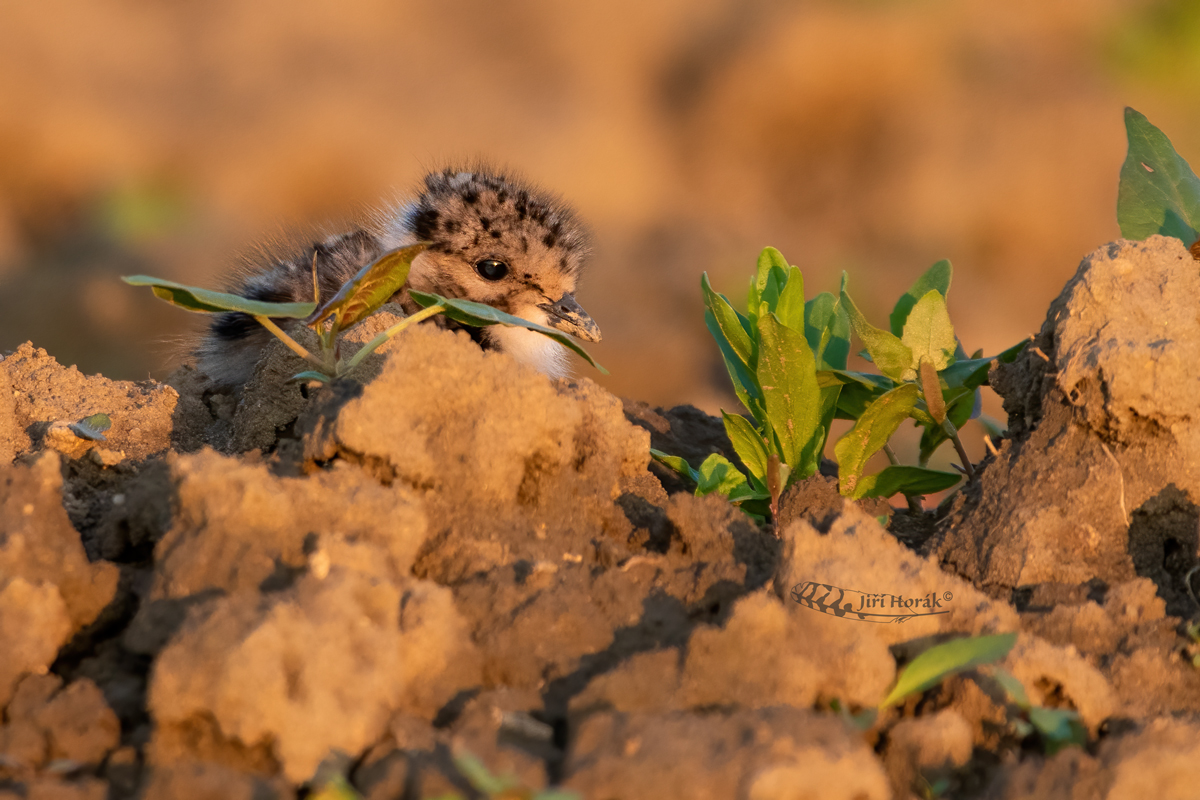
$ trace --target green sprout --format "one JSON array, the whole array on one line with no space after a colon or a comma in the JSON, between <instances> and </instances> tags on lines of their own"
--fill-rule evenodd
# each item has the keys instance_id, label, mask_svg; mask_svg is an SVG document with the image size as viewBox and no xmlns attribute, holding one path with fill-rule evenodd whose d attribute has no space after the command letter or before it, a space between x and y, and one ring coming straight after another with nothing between
<instances>
[{"instance_id":1,"label":"green sprout","mask_svg":"<svg viewBox=\"0 0 1200 800\"><path fill-rule=\"evenodd\" d=\"M133 286L149 286L157 297L186 310L201 313L241 312L250 315L313 368L293 376L292 380L332 381L353 371L369 354L411 325L441 313L462 324L478 327L499 324L532 330L547 336L576 353L601 372L607 373L585 350L566 334L508 314L481 303L410 291L410 296L422 308L379 334L349 358L340 357L339 336L371 315L394 296L405 284L413 261L428 245L419 243L388 252L361 270L326 301L321 301L316 269L317 255L313 262L313 302L279 303L251 300L237 295L201 289L147 276L127 276L122 279ZM315 331L319 342L319 353L314 354L298 343L280 327L276 320L297 320Z\"/></svg>"}]
</instances>

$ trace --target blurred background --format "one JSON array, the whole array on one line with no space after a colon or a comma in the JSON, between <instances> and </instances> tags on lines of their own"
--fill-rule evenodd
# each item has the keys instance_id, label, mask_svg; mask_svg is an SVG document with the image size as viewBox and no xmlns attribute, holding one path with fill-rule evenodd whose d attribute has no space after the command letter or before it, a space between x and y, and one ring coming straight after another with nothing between
<instances>
[{"instance_id":1,"label":"blurred background","mask_svg":"<svg viewBox=\"0 0 1200 800\"><path fill-rule=\"evenodd\" d=\"M214 288L258 242L321 226L331 230L415 186L425 170L478 156L511 168L572 201L595 231L596 253L579 295L606 337L593 351L612 375L578 369L620 395L665 405L692 403L711 412L737 406L704 323L698 276L708 270L715 286L741 302L760 247L771 243L804 270L808 295L835 288L844 268L859 306L881 325L895 298L933 261L949 257L955 268L950 310L966 349L995 353L1039 328L1050 301L1089 251L1119 235L1114 216L1118 173L1125 151L1122 108L1132 104L1169 134L1181 154L1200 156L1200 3L1183 0L625 0L588 1L219 0L203 3L41 1L0 6L0 353L30 339L65 363L120 379L164 378L186 356L188 335L204 322L118 282L118 275L144 272Z\"/></svg>"}]
</instances>

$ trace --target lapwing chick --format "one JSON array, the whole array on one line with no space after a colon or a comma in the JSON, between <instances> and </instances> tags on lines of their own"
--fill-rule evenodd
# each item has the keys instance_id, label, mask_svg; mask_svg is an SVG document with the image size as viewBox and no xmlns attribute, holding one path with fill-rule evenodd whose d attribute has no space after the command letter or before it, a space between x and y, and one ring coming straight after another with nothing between
<instances>
[{"instance_id":1,"label":"lapwing chick","mask_svg":"<svg viewBox=\"0 0 1200 800\"><path fill-rule=\"evenodd\" d=\"M486 169L467 171L447 170L429 174L417 198L377 215L370 225L318 241L292 257L253 266L236 293L251 299L275 302L301 302L314 300L313 269L317 274L321 297L331 297L347 280L388 251L420 241L431 243L414 261L405 287L393 297L409 315L420 308L408 295L408 289L485 303L515 316L556 329L589 342L600 341L599 327L575 299L575 290L588 253L588 236L574 212L559 200L520 181ZM218 386L239 387L249 380L263 348L272 338L268 332L247 314L232 312L218 315L198 350L198 367ZM497 325L484 328L465 328L482 347L503 352L554 378L569 374L567 350L546 336L524 329ZM440 314L425 322L454 328L458 325Z\"/></svg>"}]
</instances>

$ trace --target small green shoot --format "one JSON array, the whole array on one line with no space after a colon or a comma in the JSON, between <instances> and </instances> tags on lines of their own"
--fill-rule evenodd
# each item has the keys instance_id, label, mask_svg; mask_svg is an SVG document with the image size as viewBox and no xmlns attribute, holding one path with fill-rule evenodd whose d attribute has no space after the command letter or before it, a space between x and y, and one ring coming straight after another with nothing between
<instances>
[{"instance_id":1,"label":"small green shoot","mask_svg":"<svg viewBox=\"0 0 1200 800\"><path fill-rule=\"evenodd\" d=\"M237 295L201 289L147 276L129 276L122 279L133 286L149 286L157 297L186 310L201 313L241 312L251 316L312 367L292 377L293 381L331 381L350 373L372 352L408 327L438 314L443 314L460 323L477 327L499 324L532 330L547 336L578 354L602 373L607 373L585 350L566 334L519 318L482 304L416 292L409 293L422 309L380 333L348 359L340 357L338 336L372 315L405 285L413 261L428 245L420 243L392 250L362 269L331 298L321 303L317 278L318 254L314 254L313 267L314 302L278 303L250 300ZM316 331L320 345L318 354L311 353L280 328L275 320L294 319Z\"/></svg>"},{"instance_id":2,"label":"small green shoot","mask_svg":"<svg viewBox=\"0 0 1200 800\"><path fill-rule=\"evenodd\" d=\"M1175 237L1190 249L1200 238L1200 181L1187 162L1177 154L1169 139L1142 114L1131 108L1125 108L1125 121L1128 143L1128 153L1120 174L1117 210L1118 223L1123 237L1138 240L1157 234Z\"/></svg>"},{"instance_id":3,"label":"small green shoot","mask_svg":"<svg viewBox=\"0 0 1200 800\"><path fill-rule=\"evenodd\" d=\"M956 639L927 649L909 663L899 675L896 684L880 705L881 709L899 702L911 694L925 691L951 675L976 666L997 661L1005 657L1016 643L1016 632L995 635Z\"/></svg>"},{"instance_id":4,"label":"small green shoot","mask_svg":"<svg viewBox=\"0 0 1200 800\"><path fill-rule=\"evenodd\" d=\"M1030 702L1021 682L1009 672L998 667L992 669L991 674L1021 711L1022 717L1015 721L1016 732L1023 738L1036 733L1047 755L1052 755L1065 747L1073 745L1083 747L1087 742L1087 732L1077 711L1065 709L1053 709L1035 706Z\"/></svg>"}]
</instances>

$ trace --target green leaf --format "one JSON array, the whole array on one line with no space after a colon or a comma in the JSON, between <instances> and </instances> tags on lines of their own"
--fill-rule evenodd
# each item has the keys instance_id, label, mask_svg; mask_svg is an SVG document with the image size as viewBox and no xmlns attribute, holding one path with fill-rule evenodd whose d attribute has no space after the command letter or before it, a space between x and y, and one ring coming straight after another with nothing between
<instances>
[{"instance_id":1,"label":"green leaf","mask_svg":"<svg viewBox=\"0 0 1200 800\"><path fill-rule=\"evenodd\" d=\"M1087 732L1078 712L1065 709L1052 709L1034 706L1028 712L1030 721L1043 740L1046 754L1051 755L1068 746L1073 745L1083 747L1087 745Z\"/></svg>"},{"instance_id":2,"label":"green leaf","mask_svg":"<svg viewBox=\"0 0 1200 800\"><path fill-rule=\"evenodd\" d=\"M934 288L920 298L909 314L903 331L902 342L911 352L913 369L923 360L931 363L936 370L943 370L951 364L957 344L944 297ZM914 379L915 371L910 375L906 370L905 379Z\"/></svg>"},{"instance_id":3,"label":"green leaf","mask_svg":"<svg viewBox=\"0 0 1200 800\"><path fill-rule=\"evenodd\" d=\"M325 383L329 383L332 379L330 375L314 370L300 372L288 379L288 382L294 382L319 381Z\"/></svg>"},{"instance_id":4,"label":"green leaf","mask_svg":"<svg viewBox=\"0 0 1200 800\"><path fill-rule=\"evenodd\" d=\"M1200 236L1200 181L1185 160L1177 154L1169 139L1143 115L1131 108L1125 108L1125 121L1128 143L1128 155L1121 169L1117 208L1117 216L1122 236L1129 239L1140 240L1156 234L1172 236L1181 240L1189 248Z\"/></svg>"},{"instance_id":5,"label":"green leaf","mask_svg":"<svg viewBox=\"0 0 1200 800\"><path fill-rule=\"evenodd\" d=\"M599 364L570 336L561 332L506 313L485 304L465 300L445 298L439 295L410 291L410 295L414 301L423 307L441 305L445 307L444 315L463 324L479 327L497 324L528 329L543 334L579 355L604 375L609 373Z\"/></svg>"},{"instance_id":6,"label":"green leaf","mask_svg":"<svg viewBox=\"0 0 1200 800\"><path fill-rule=\"evenodd\" d=\"M853 426L835 445L834 449L839 467L839 490L843 496L856 496L857 486L869 458L883 448L903 420L908 417L918 398L919 390L915 384L901 384L878 398L866 409Z\"/></svg>"},{"instance_id":7,"label":"green leaf","mask_svg":"<svg viewBox=\"0 0 1200 800\"><path fill-rule=\"evenodd\" d=\"M233 311L272 318L287 318L304 319L315 309L315 303L275 303L251 300L237 295L201 289L149 276L123 276L122 281L134 286L149 286L157 297L186 310L201 313L218 313Z\"/></svg>"},{"instance_id":8,"label":"green leaf","mask_svg":"<svg viewBox=\"0 0 1200 800\"><path fill-rule=\"evenodd\" d=\"M111 419L106 413L97 413L68 426L71 431L78 437L93 441L106 441L104 434L111 426Z\"/></svg>"},{"instance_id":9,"label":"green leaf","mask_svg":"<svg viewBox=\"0 0 1200 800\"><path fill-rule=\"evenodd\" d=\"M684 458L676 456L672 456L652 448L650 451L651 456L657 461L692 481L693 483L698 484L701 478L700 473L690 466Z\"/></svg>"},{"instance_id":10,"label":"green leaf","mask_svg":"<svg viewBox=\"0 0 1200 800\"><path fill-rule=\"evenodd\" d=\"M794 470L802 468L805 448L810 446L819 421L820 402L814 357L803 334L782 325L773 314L768 313L757 320L761 339L757 377L763 393L765 407L770 425L779 439L782 461Z\"/></svg>"},{"instance_id":11,"label":"green leaf","mask_svg":"<svg viewBox=\"0 0 1200 800\"><path fill-rule=\"evenodd\" d=\"M760 423L766 418L761 392L756 379L734 352L732 347L723 335L713 313L706 309L705 314L706 325L718 345L727 368L735 393L745 408L749 410Z\"/></svg>"},{"instance_id":12,"label":"green leaf","mask_svg":"<svg viewBox=\"0 0 1200 800\"><path fill-rule=\"evenodd\" d=\"M847 312L854 331L863 342L873 362L883 374L895 380L901 380L906 373L911 371L915 365L912 351L901 339L887 331L872 326L856 307L844 288L841 294L841 302Z\"/></svg>"},{"instance_id":13,"label":"green leaf","mask_svg":"<svg viewBox=\"0 0 1200 800\"><path fill-rule=\"evenodd\" d=\"M743 326L737 313L725 297L716 293L711 287L707 273L703 273L701 283L706 306L712 315L721 334L741 363L753 371L751 338Z\"/></svg>"},{"instance_id":14,"label":"green leaf","mask_svg":"<svg viewBox=\"0 0 1200 800\"><path fill-rule=\"evenodd\" d=\"M897 336L901 335L910 312L920 299L931 290L937 290L944 298L948 296L952 274L951 262L943 259L930 267L897 302L889 318L891 332Z\"/></svg>"},{"instance_id":15,"label":"green leaf","mask_svg":"<svg viewBox=\"0 0 1200 800\"><path fill-rule=\"evenodd\" d=\"M743 463L752 474L761 481L765 479L768 454L763 438L751 423L744 417L727 413L721 410L725 429L736 452Z\"/></svg>"},{"instance_id":16,"label":"green leaf","mask_svg":"<svg viewBox=\"0 0 1200 800\"><path fill-rule=\"evenodd\" d=\"M806 304L804 298L804 280L800 269L794 266L789 268L785 284L779 296L776 312L777 317L782 324L798 332L806 332L805 319Z\"/></svg>"},{"instance_id":17,"label":"green leaf","mask_svg":"<svg viewBox=\"0 0 1200 800\"><path fill-rule=\"evenodd\" d=\"M899 675L895 686L881 704L881 708L894 704L911 694L924 691L940 682L947 676L978 665L997 661L1005 657L1015 644L1018 634L1012 633L958 639L929 648L914 659Z\"/></svg>"},{"instance_id":18,"label":"green leaf","mask_svg":"<svg viewBox=\"0 0 1200 800\"><path fill-rule=\"evenodd\" d=\"M754 287L756 291L757 297L752 294L749 310L754 313L758 312L759 303L766 302L770 311L775 312L781 290L788 278L789 264L778 250L772 247L766 247L760 254L757 264L757 273Z\"/></svg>"},{"instance_id":19,"label":"green leaf","mask_svg":"<svg viewBox=\"0 0 1200 800\"><path fill-rule=\"evenodd\" d=\"M996 358L973 358L956 361L940 372L940 376L949 388L964 387L974 389L987 383L991 363Z\"/></svg>"},{"instance_id":20,"label":"green leaf","mask_svg":"<svg viewBox=\"0 0 1200 800\"><path fill-rule=\"evenodd\" d=\"M714 493L720 494L732 500L736 497L740 499L757 493L749 486L745 476L733 463L719 453L713 453L706 458L698 470L699 478L695 492L696 496L703 496Z\"/></svg>"},{"instance_id":21,"label":"green leaf","mask_svg":"<svg viewBox=\"0 0 1200 800\"><path fill-rule=\"evenodd\" d=\"M890 497L898 493L913 496L932 494L952 487L958 483L961 478L959 474L932 470L916 466L898 465L890 465L877 474L863 476L859 481L851 498Z\"/></svg>"},{"instance_id":22,"label":"green leaf","mask_svg":"<svg viewBox=\"0 0 1200 800\"><path fill-rule=\"evenodd\" d=\"M818 379L823 388L826 382L836 380L843 384L837 401L836 418L840 419L857 420L871 403L896 386L895 382L886 376L842 370L825 370L818 373Z\"/></svg>"},{"instance_id":23,"label":"green leaf","mask_svg":"<svg viewBox=\"0 0 1200 800\"><path fill-rule=\"evenodd\" d=\"M345 283L333 297L323 303L304 320L305 325L314 327L330 317L334 317L334 330L340 332L348 329L373 313L403 287L407 279L413 260L427 247L428 243L419 243L390 251L362 269L350 280Z\"/></svg>"},{"instance_id":24,"label":"green leaf","mask_svg":"<svg viewBox=\"0 0 1200 800\"><path fill-rule=\"evenodd\" d=\"M819 295L806 303L805 310L805 334L816 357L819 369L846 369L850 348L850 319L843 305L831 294L827 292Z\"/></svg>"},{"instance_id":25,"label":"green leaf","mask_svg":"<svg viewBox=\"0 0 1200 800\"><path fill-rule=\"evenodd\" d=\"M1008 671L999 667L991 669L991 675L1005 690L1016 705L1023 710L1028 710L1031 705L1022 683Z\"/></svg>"}]
</instances>

